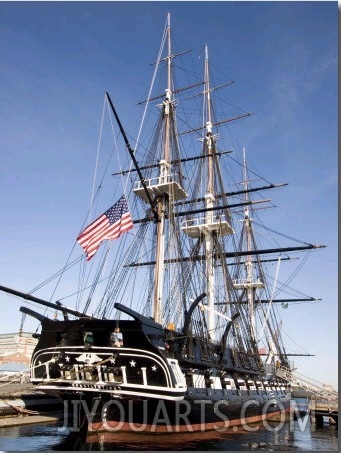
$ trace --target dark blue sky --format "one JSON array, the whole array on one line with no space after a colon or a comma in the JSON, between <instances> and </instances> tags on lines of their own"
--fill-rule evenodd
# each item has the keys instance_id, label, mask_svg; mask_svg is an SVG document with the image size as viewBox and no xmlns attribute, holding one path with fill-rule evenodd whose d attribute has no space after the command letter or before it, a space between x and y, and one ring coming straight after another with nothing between
<instances>
[{"instance_id":1,"label":"dark blue sky","mask_svg":"<svg viewBox=\"0 0 341 453\"><path fill-rule=\"evenodd\" d=\"M237 148L247 147L250 166L273 182L289 182L288 189L277 194L274 203L282 209L275 212L278 229L308 242L326 244L328 248L311 256L308 262L309 273L302 279L303 292L324 299L319 304L290 306L289 314L292 318L291 332L298 342L317 357L304 361L303 370L325 382L337 383L337 36L338 4L334 2L143 2L0 2L1 74L0 84L1 212L1 256L0 284L28 291L62 267L81 227L89 203L104 91L109 90L120 110L121 118L131 136L137 136L139 115L135 112L136 102L144 98L151 76L151 63L155 60L167 13L170 12L174 38L179 49L192 49L192 58L197 60L206 42L209 47L211 68L219 68L221 80L226 76L237 82L229 92L231 104L255 114L249 121L235 124L234 141ZM2 294L0 332L16 331L20 325L19 302Z\"/></svg>"}]
</instances>

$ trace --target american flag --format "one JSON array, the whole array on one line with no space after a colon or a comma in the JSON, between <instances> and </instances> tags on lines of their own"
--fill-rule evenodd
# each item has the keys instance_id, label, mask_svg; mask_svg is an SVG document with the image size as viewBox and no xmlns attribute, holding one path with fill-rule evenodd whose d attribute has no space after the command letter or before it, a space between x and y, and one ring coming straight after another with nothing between
<instances>
[{"instance_id":1,"label":"american flag","mask_svg":"<svg viewBox=\"0 0 341 453\"><path fill-rule=\"evenodd\" d=\"M121 234L128 231L134 226L129 212L127 203L124 194L114 205L82 231L76 240L83 248L87 255L87 260L90 260L94 256L102 242L107 239L115 239L119 238Z\"/></svg>"}]
</instances>

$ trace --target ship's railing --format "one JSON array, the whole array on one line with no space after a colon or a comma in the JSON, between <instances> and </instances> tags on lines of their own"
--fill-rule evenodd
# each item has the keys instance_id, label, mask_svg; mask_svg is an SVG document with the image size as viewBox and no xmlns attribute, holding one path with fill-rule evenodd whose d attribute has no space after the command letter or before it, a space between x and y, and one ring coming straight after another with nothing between
<instances>
[{"instance_id":1,"label":"ship's railing","mask_svg":"<svg viewBox=\"0 0 341 453\"><path fill-rule=\"evenodd\" d=\"M259 278L255 279L248 279L244 278L244 279L232 279L233 285L237 285L244 286L257 284L255 285L263 285L263 283L262 279Z\"/></svg>"},{"instance_id":2,"label":"ship's railing","mask_svg":"<svg viewBox=\"0 0 341 453\"><path fill-rule=\"evenodd\" d=\"M165 184L175 182L177 182L175 177L173 176L175 175L168 175L166 176L160 176L144 180L144 183L147 188L157 186L161 184ZM136 181L134 185L135 185L135 189L142 189L143 185L141 181Z\"/></svg>"},{"instance_id":3,"label":"ship's railing","mask_svg":"<svg viewBox=\"0 0 341 453\"><path fill-rule=\"evenodd\" d=\"M183 189L178 181L176 175L169 174L147 179L144 180L144 186L141 181L136 181L133 188L134 193L145 201L149 201L147 196L146 191L153 195L167 194L175 200L179 200L187 197L187 193Z\"/></svg>"},{"instance_id":4,"label":"ship's railing","mask_svg":"<svg viewBox=\"0 0 341 453\"><path fill-rule=\"evenodd\" d=\"M181 228L197 227L200 226L205 225L208 223L207 218L203 217L198 217L196 218L183 220L181 224ZM214 223L225 222L226 222L226 217L223 213L222 215L215 216L214 221Z\"/></svg>"}]
</instances>

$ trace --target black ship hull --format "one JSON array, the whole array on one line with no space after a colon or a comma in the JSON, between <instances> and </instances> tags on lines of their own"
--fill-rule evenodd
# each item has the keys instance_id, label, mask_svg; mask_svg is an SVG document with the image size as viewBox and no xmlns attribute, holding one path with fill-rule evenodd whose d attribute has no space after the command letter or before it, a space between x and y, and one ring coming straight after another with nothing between
<instances>
[{"instance_id":1,"label":"black ship hull","mask_svg":"<svg viewBox=\"0 0 341 453\"><path fill-rule=\"evenodd\" d=\"M92 413L88 420L88 432L101 432L170 433L180 433L210 431L221 431L240 426L247 429L252 428L252 424L273 418L284 420L286 415L290 410L290 399L286 397L276 399L272 397L266 402L248 397L233 400L230 396L222 395L217 392L215 397L221 397L220 401L207 398L199 399L192 399L185 397L181 402L172 402L165 400L146 400L137 402L130 400L110 400L103 404L102 410Z\"/></svg>"},{"instance_id":2,"label":"black ship hull","mask_svg":"<svg viewBox=\"0 0 341 453\"><path fill-rule=\"evenodd\" d=\"M191 346L192 356L188 356L188 347L182 343L182 336L164 329L153 321L134 313L135 320L89 320L59 321L43 320L41 335L32 359L31 370L31 380L41 390L48 394L56 396L65 402L65 410L74 415L73 426L84 426L85 419L89 431L181 432L188 432L219 429L256 422L273 416L283 414L289 410L290 395L283 382L276 380L266 380L265 375L250 369L244 369L227 359L228 351L223 354L212 353L211 358L196 358L195 347ZM119 324L123 336L119 341L111 336Z\"/></svg>"}]
</instances>

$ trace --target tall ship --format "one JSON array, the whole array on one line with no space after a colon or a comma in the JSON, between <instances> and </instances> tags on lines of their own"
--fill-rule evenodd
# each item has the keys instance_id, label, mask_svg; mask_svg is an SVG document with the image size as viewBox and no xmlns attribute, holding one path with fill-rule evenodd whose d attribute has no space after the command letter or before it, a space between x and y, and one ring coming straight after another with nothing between
<instances>
[{"instance_id":1,"label":"tall ship","mask_svg":"<svg viewBox=\"0 0 341 453\"><path fill-rule=\"evenodd\" d=\"M187 84L177 85L187 66L177 63L187 57L187 50L174 50L168 15L157 59L153 65L153 77L145 99L140 102L142 122L133 146L109 93L105 94L104 113L109 120L112 137L102 146L109 149L105 165L98 164L94 188L91 213L77 237L75 248L77 259L72 260L55 276L61 286L65 274L71 272L78 287L71 296L47 301L35 296L2 286L1 290L34 302L49 312L43 313L24 306L19 310L39 320L38 342L31 361L31 381L37 389L61 399L72 409L78 404L89 429L156 432L203 431L256 422L288 412L290 407L290 383L277 370L291 369L290 352L286 351L283 339L282 317L285 305L303 298L289 287L290 277L281 282L281 269L297 263L297 255L323 246L292 240L283 234L279 235L262 223L261 214L272 205L264 195L267 191L278 191L287 184L271 183L249 169L246 150L233 151L226 146L226 136L233 124L251 115L241 111L226 117L217 118L216 98L226 94L230 80L214 86L209 63L208 47L204 46L201 78L187 79ZM97 196L101 190L107 199L102 205ZM302 300L314 300L305 295ZM106 176L111 182L103 183Z\"/></svg>"}]
</instances>

